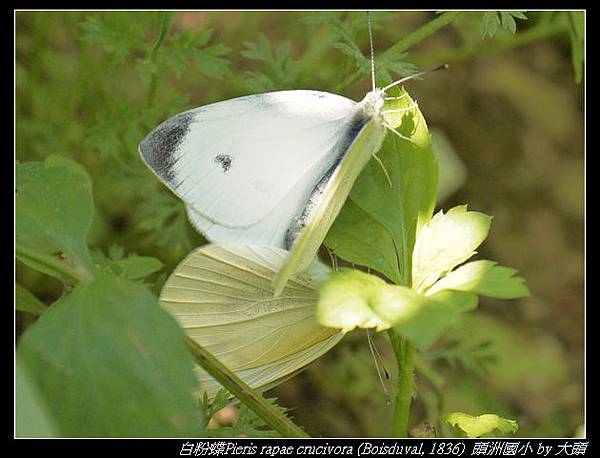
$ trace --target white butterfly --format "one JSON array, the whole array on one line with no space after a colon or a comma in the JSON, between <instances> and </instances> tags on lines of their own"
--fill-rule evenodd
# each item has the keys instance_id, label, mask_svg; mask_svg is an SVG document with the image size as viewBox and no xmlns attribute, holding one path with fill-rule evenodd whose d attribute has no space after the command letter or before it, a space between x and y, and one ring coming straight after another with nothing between
<instances>
[{"instance_id":1,"label":"white butterfly","mask_svg":"<svg viewBox=\"0 0 600 458\"><path fill-rule=\"evenodd\" d=\"M412 110L415 105L393 110L385 110L385 90L408 79L400 80L382 89L375 88L373 75L373 90L359 103L335 94L308 90L281 91L242 97L211 104L181 113L160 124L141 143L139 149L145 164L185 203L190 221L212 244L194 250L176 269L165 284L160 300L195 341L209 350L251 386L264 389L284 380L324 353L342 338L342 333L318 325L314 318L317 282L313 273L327 270L314 259L318 249L339 212L361 170L380 148L386 134L386 128L409 141L385 123L385 114ZM198 368L202 388L212 396L220 386Z\"/></svg>"},{"instance_id":2,"label":"white butterfly","mask_svg":"<svg viewBox=\"0 0 600 458\"><path fill-rule=\"evenodd\" d=\"M280 293L291 274L305 270L314 258L321 243L340 210L354 182L367 162L380 148L386 133L384 117L384 89L371 90L360 103L335 94L308 90L280 91L237 98L204 106L176 115L156 127L139 145L141 157L151 170L178 196L186 203L188 217L196 229L212 242L236 241L282 248L291 252L285 265L275 278L276 294ZM389 86L400 84L404 79Z\"/></svg>"}]
</instances>

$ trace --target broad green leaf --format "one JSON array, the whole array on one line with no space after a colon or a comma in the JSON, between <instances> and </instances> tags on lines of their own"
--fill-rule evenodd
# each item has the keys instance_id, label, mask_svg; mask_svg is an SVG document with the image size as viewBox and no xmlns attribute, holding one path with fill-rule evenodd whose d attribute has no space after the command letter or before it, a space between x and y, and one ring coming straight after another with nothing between
<instances>
[{"instance_id":1,"label":"broad green leaf","mask_svg":"<svg viewBox=\"0 0 600 458\"><path fill-rule=\"evenodd\" d=\"M399 99L387 101L384 110L409 110L396 113L386 113L386 120L402 135L410 140L403 139L391 132L387 133L385 141L377 154L385 169L374 159L369 162L356 181L350 194L350 198L330 230L325 243L341 257L351 262L380 271L384 262L388 267L382 272L395 282L408 285L410 281L411 257L417 227L427 222L431 217L435 203L435 194L437 183L437 161L432 151L429 133L424 118L408 94L403 91L389 91L390 95ZM378 240L365 232L366 217L371 221L370 226L377 229ZM364 213L358 220L356 206ZM355 240L366 240L375 243L356 243ZM395 247L393 252L388 251L390 246ZM396 264L391 260L396 257Z\"/></svg>"},{"instance_id":2,"label":"broad green leaf","mask_svg":"<svg viewBox=\"0 0 600 458\"><path fill-rule=\"evenodd\" d=\"M478 416L473 416L460 412L453 412L443 416L443 421L462 430L468 437L473 438L494 435L491 437L496 437L496 431L502 435L511 434L515 433L518 429L518 425L516 421L505 419L495 414L485 414Z\"/></svg>"},{"instance_id":3,"label":"broad green leaf","mask_svg":"<svg viewBox=\"0 0 600 458\"><path fill-rule=\"evenodd\" d=\"M56 437L52 420L49 416L46 408L27 371L24 368L19 358L16 362L15 387L15 436L21 438L41 438Z\"/></svg>"},{"instance_id":4,"label":"broad green leaf","mask_svg":"<svg viewBox=\"0 0 600 458\"><path fill-rule=\"evenodd\" d=\"M334 223L335 230L330 231L324 241L325 245L330 248L335 255L360 265L367 266L385 275L392 281L397 284L401 283L399 267L394 243L387 230L355 204L352 200L348 200L345 204L344 208Z\"/></svg>"},{"instance_id":5,"label":"broad green leaf","mask_svg":"<svg viewBox=\"0 0 600 458\"><path fill-rule=\"evenodd\" d=\"M503 299L509 299L528 296L529 292L522 278L515 275L517 271L511 268L500 266L495 262L486 260L481 260L468 263L451 272L434 284L426 293L427 295L434 294L445 289L457 290L471 292L480 295L488 296Z\"/></svg>"},{"instance_id":6,"label":"broad green leaf","mask_svg":"<svg viewBox=\"0 0 600 458\"><path fill-rule=\"evenodd\" d=\"M35 254L51 255L58 264L65 263L69 268L88 276L93 270L93 266L86 243L86 237L91 225L93 213L91 182L84 168L72 160L56 156L51 156L43 162L17 163L16 216L16 234L18 259L30 266L47 274L62 278L60 272L36 262Z\"/></svg>"},{"instance_id":7,"label":"broad green leaf","mask_svg":"<svg viewBox=\"0 0 600 458\"><path fill-rule=\"evenodd\" d=\"M344 335L335 330L319 325L315 318L315 306L317 302L316 286L328 272L327 267L316 261L303 276L292 276L279 296L275 298L271 278L285 263L287 251L275 247L246 245L232 242L206 245L195 250L181 262L166 282L161 293L160 302L179 322L189 336L213 355L251 387L264 390L289 378L338 343ZM199 366L196 371L200 381L200 390L207 392L211 399L222 387Z\"/></svg>"},{"instance_id":8,"label":"broad green leaf","mask_svg":"<svg viewBox=\"0 0 600 458\"><path fill-rule=\"evenodd\" d=\"M488 234L492 218L482 213L467 211L466 205L452 208L445 215L442 210L436 214L427 225L423 226L418 235L414 248L413 258L412 285L417 291L424 291L442 276L471 257L476 253L475 249L484 241Z\"/></svg>"},{"instance_id":9,"label":"broad green leaf","mask_svg":"<svg viewBox=\"0 0 600 458\"><path fill-rule=\"evenodd\" d=\"M192 392L196 386L191 357L185 346L183 333L173 318L160 308L156 300L144 286L119 278L99 273L93 281L79 284L74 290L52 306L22 336L17 351L57 425L61 436L84 437L186 437L205 434Z\"/></svg>"},{"instance_id":10,"label":"broad green leaf","mask_svg":"<svg viewBox=\"0 0 600 458\"><path fill-rule=\"evenodd\" d=\"M370 328L375 327L378 331L393 327L401 334L422 349L431 345L447 327L455 323L461 314L474 309L478 303L476 294L457 291L445 291L429 296L422 295L407 287L388 284L379 278L357 270L344 269L331 274L329 279L319 286L319 301L317 307L317 320L323 325L348 331L356 327Z\"/></svg>"},{"instance_id":11,"label":"broad green leaf","mask_svg":"<svg viewBox=\"0 0 600 458\"><path fill-rule=\"evenodd\" d=\"M17 282L15 290L15 302L16 310L30 313L34 315L40 315L46 311L47 306L36 297L30 292L19 284Z\"/></svg>"}]
</instances>

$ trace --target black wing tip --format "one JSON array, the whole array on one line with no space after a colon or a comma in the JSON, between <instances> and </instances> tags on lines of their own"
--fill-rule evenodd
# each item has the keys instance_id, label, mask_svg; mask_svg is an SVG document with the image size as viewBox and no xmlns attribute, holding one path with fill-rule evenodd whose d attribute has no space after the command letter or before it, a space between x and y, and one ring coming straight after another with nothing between
<instances>
[{"instance_id":1,"label":"black wing tip","mask_svg":"<svg viewBox=\"0 0 600 458\"><path fill-rule=\"evenodd\" d=\"M173 167L178 158L177 151L183 140L189 131L189 127L192 121L193 114L185 112L168 119L159 125L142 140L138 147L139 152L141 157L148 167L154 171L158 176L166 181L172 181L174 177Z\"/></svg>"}]
</instances>

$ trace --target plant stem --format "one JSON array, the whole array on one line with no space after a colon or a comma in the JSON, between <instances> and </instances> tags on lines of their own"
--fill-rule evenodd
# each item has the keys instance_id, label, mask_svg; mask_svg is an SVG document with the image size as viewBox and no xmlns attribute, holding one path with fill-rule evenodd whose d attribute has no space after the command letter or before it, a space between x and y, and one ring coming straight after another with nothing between
<instances>
[{"instance_id":1,"label":"plant stem","mask_svg":"<svg viewBox=\"0 0 600 458\"><path fill-rule=\"evenodd\" d=\"M450 11L442 14L424 25L390 47L380 55L380 60L383 61L388 60L396 54L403 52L421 41L452 22L463 12L459 11Z\"/></svg>"},{"instance_id":2,"label":"plant stem","mask_svg":"<svg viewBox=\"0 0 600 458\"><path fill-rule=\"evenodd\" d=\"M189 337L186 337L186 343L188 347L198 364L224 387L243 403L251 409L259 416L271 427L280 433L285 437L297 437L306 438L311 437L287 417L276 409L273 405L268 403L262 396L240 379L209 352Z\"/></svg>"},{"instance_id":3,"label":"plant stem","mask_svg":"<svg viewBox=\"0 0 600 458\"><path fill-rule=\"evenodd\" d=\"M465 61L476 57L483 54L490 54L503 51L520 46L563 32L565 28L563 24L554 22L550 23L544 22L534 27L518 33L513 37L491 41L487 44L482 46L470 46L459 49L453 49L424 53L416 53L412 56L412 60L419 65L432 65L442 63L455 63Z\"/></svg>"},{"instance_id":4,"label":"plant stem","mask_svg":"<svg viewBox=\"0 0 600 458\"><path fill-rule=\"evenodd\" d=\"M163 19L161 23L161 26L157 40L149 56L149 60L153 65L155 62L157 53L168 33L174 18L174 12L163 12ZM152 105L156 96L158 85L158 72L154 69L151 77L148 98L148 106Z\"/></svg>"},{"instance_id":5,"label":"plant stem","mask_svg":"<svg viewBox=\"0 0 600 458\"><path fill-rule=\"evenodd\" d=\"M394 437L403 438L408 437L408 427L412 400L414 372L415 348L413 344L400 336L391 328L388 332L396 358L398 368L397 385L397 390L395 402L393 427L392 432Z\"/></svg>"},{"instance_id":6,"label":"plant stem","mask_svg":"<svg viewBox=\"0 0 600 458\"><path fill-rule=\"evenodd\" d=\"M421 27L393 45L391 46L376 59L376 63L384 63L394 57L396 54L401 53L434 33L438 30L454 21L458 15L462 13L461 11L452 11L444 13ZM367 76L367 73L355 72L347 79L337 86L336 90L340 91L355 84L363 78Z\"/></svg>"}]
</instances>

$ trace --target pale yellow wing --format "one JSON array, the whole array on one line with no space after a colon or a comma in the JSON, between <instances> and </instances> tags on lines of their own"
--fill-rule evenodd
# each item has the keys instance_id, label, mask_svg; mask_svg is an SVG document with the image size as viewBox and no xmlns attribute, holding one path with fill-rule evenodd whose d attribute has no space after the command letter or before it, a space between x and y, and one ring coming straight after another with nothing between
<instances>
[{"instance_id":1,"label":"pale yellow wing","mask_svg":"<svg viewBox=\"0 0 600 458\"><path fill-rule=\"evenodd\" d=\"M289 252L275 247L253 246L232 242L207 245L194 250L175 270L164 285L160 299L164 308L174 315L187 334L209 351L253 388L270 387L296 372L333 347L344 336L334 330L320 326L315 319L316 285L327 273L327 267L315 261L302 277L292 277L279 297L275 298L271 279L284 263ZM201 369L197 368L201 390L207 392L210 398L221 386Z\"/></svg>"}]
</instances>

